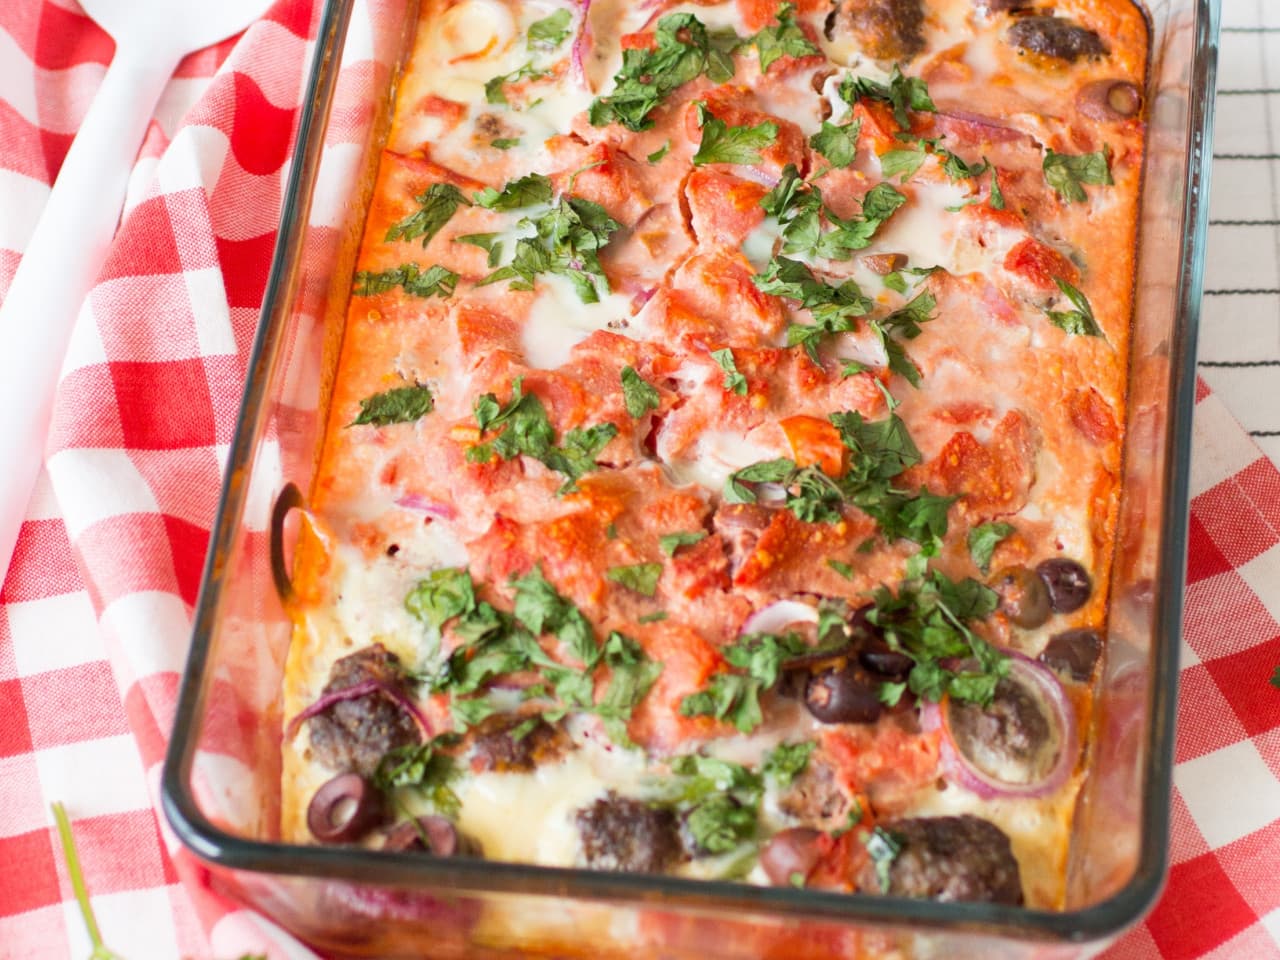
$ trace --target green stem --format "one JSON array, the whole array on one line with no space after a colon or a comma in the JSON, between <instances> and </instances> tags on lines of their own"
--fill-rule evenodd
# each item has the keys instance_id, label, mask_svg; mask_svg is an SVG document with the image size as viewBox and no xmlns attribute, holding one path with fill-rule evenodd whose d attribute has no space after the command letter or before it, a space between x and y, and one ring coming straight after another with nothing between
<instances>
[{"instance_id":1,"label":"green stem","mask_svg":"<svg viewBox=\"0 0 1280 960\"><path fill-rule=\"evenodd\" d=\"M72 887L93 948L90 960L119 960L118 956L105 946L95 917L84 880L69 819L62 802L53 802L51 808L57 825L63 853Z\"/></svg>"}]
</instances>

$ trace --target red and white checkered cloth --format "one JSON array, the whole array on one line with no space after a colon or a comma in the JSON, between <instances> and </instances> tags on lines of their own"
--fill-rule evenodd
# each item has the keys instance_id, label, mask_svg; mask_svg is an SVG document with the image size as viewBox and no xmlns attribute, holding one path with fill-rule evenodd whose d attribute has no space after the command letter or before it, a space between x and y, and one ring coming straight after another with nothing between
<instances>
[{"instance_id":1,"label":"red and white checkered cloth","mask_svg":"<svg viewBox=\"0 0 1280 960\"><path fill-rule=\"evenodd\" d=\"M157 787L212 517L261 301L319 2L278 0L266 17L240 36L188 58L169 85L134 172L128 208L107 264L75 330L57 401L47 464L0 598L0 957L83 957L89 950L48 811L51 800L67 804L104 938L128 960L234 956L265 951L273 957L310 957L310 953L259 917L210 893L195 862L179 851L156 815ZM1173 865L1166 895L1149 919L1106 954L1107 960L1280 959L1280 692L1267 684L1280 654L1280 473L1250 442L1218 399L1201 389L1194 444L1190 559L1174 809ZM0 294L6 288L64 153L112 54L112 43L68 0L0 0Z\"/></svg>"}]
</instances>

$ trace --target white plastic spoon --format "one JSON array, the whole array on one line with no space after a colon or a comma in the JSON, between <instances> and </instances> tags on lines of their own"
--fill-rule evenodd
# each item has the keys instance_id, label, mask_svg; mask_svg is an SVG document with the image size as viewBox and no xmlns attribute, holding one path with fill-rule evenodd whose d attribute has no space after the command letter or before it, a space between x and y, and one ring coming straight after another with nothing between
<instances>
[{"instance_id":1,"label":"white plastic spoon","mask_svg":"<svg viewBox=\"0 0 1280 960\"><path fill-rule=\"evenodd\" d=\"M0 310L0 585L4 580L18 534L43 457L55 386L75 319L103 261L118 222L132 165L159 97L182 57L241 31L265 12L270 0L80 0L86 13L115 40L117 52L70 148Z\"/></svg>"}]
</instances>

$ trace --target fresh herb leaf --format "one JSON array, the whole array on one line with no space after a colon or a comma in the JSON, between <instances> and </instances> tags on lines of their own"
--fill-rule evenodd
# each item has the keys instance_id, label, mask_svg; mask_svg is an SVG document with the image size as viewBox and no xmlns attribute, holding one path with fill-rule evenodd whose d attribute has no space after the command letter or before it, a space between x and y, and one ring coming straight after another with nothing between
<instances>
[{"instance_id":1,"label":"fresh herb leaf","mask_svg":"<svg viewBox=\"0 0 1280 960\"><path fill-rule=\"evenodd\" d=\"M693 545L699 543L708 536L706 531L700 530L692 532L678 532L662 536L659 540L659 546L662 553L671 558L680 547Z\"/></svg>"},{"instance_id":2,"label":"fresh herb leaf","mask_svg":"<svg viewBox=\"0 0 1280 960\"><path fill-rule=\"evenodd\" d=\"M906 339L914 339L922 332L921 325L933 319L932 313L936 307L936 299L930 291L924 290L905 305L879 321L881 327Z\"/></svg>"},{"instance_id":3,"label":"fresh herb leaf","mask_svg":"<svg viewBox=\"0 0 1280 960\"><path fill-rule=\"evenodd\" d=\"M671 142L669 139L659 149L647 155L647 162L651 164L656 164L664 158L670 150Z\"/></svg>"},{"instance_id":4,"label":"fresh herb leaf","mask_svg":"<svg viewBox=\"0 0 1280 960\"><path fill-rule=\"evenodd\" d=\"M989 204L992 209L997 210L1001 210L1005 209L1005 201L1003 193L1000 186L998 172L994 165L990 165L991 179L991 184L989 198Z\"/></svg>"},{"instance_id":5,"label":"fresh herb leaf","mask_svg":"<svg viewBox=\"0 0 1280 960\"><path fill-rule=\"evenodd\" d=\"M854 569L850 564L834 559L828 558L826 562L828 566L844 578L848 580L852 580L854 575Z\"/></svg>"},{"instance_id":6,"label":"fresh herb leaf","mask_svg":"<svg viewBox=\"0 0 1280 960\"><path fill-rule=\"evenodd\" d=\"M501 708L486 696L476 698L456 698L451 701L450 712L455 724L462 729L468 729L477 725L497 713L501 712Z\"/></svg>"},{"instance_id":7,"label":"fresh herb leaf","mask_svg":"<svg viewBox=\"0 0 1280 960\"><path fill-rule=\"evenodd\" d=\"M476 600L471 576L465 568L443 568L431 572L414 586L405 599L405 606L410 614L438 629L447 621L476 609Z\"/></svg>"},{"instance_id":8,"label":"fresh herb leaf","mask_svg":"<svg viewBox=\"0 0 1280 960\"><path fill-rule=\"evenodd\" d=\"M985 522L971 529L968 534L967 543L971 558L980 571L985 575L989 572L993 553L998 544L1015 532L1015 526L1001 522Z\"/></svg>"},{"instance_id":9,"label":"fresh herb leaf","mask_svg":"<svg viewBox=\"0 0 1280 960\"><path fill-rule=\"evenodd\" d=\"M456 186L446 183L436 183L414 198L421 209L392 225L388 230L384 239L388 242L399 240L411 241L422 237L422 246L426 247L439 230L449 221L460 206L470 206L471 202Z\"/></svg>"},{"instance_id":10,"label":"fresh herb leaf","mask_svg":"<svg viewBox=\"0 0 1280 960\"><path fill-rule=\"evenodd\" d=\"M837 429L845 446L851 453L848 479L861 486L872 481L887 481L921 462L922 455L912 439L903 420L895 412L880 421L865 421L858 411L832 413L828 419Z\"/></svg>"},{"instance_id":11,"label":"fresh herb leaf","mask_svg":"<svg viewBox=\"0 0 1280 960\"><path fill-rule=\"evenodd\" d=\"M611 567L605 572L606 579L610 580L647 597L653 597L664 566L656 561L629 565Z\"/></svg>"},{"instance_id":12,"label":"fresh herb leaf","mask_svg":"<svg viewBox=\"0 0 1280 960\"><path fill-rule=\"evenodd\" d=\"M1070 335L1103 336L1101 328L1097 324L1090 304L1082 292L1069 283L1058 278L1054 278L1055 283L1070 302L1075 309L1068 311L1045 311L1050 321Z\"/></svg>"},{"instance_id":13,"label":"fresh herb leaf","mask_svg":"<svg viewBox=\"0 0 1280 960\"><path fill-rule=\"evenodd\" d=\"M484 208L500 211L508 211L543 203L549 203L553 196L552 184L549 178L541 174L532 173L508 182L500 191L488 186L474 195L474 201Z\"/></svg>"},{"instance_id":14,"label":"fresh herb leaf","mask_svg":"<svg viewBox=\"0 0 1280 960\"><path fill-rule=\"evenodd\" d=\"M498 105L505 105L509 103L504 89L507 84L514 83L524 80L535 80L551 78L553 74L549 71L534 67L532 63L528 63L510 73L493 77L485 83L484 89L486 101L491 104Z\"/></svg>"},{"instance_id":15,"label":"fresh herb leaf","mask_svg":"<svg viewBox=\"0 0 1280 960\"><path fill-rule=\"evenodd\" d=\"M712 855L727 853L751 840L756 834L758 813L753 807L744 806L731 797L723 795L713 795L689 811L685 818L685 825L698 848Z\"/></svg>"},{"instance_id":16,"label":"fresh herb leaf","mask_svg":"<svg viewBox=\"0 0 1280 960\"><path fill-rule=\"evenodd\" d=\"M494 149L505 150L518 146L521 142L519 138L496 138L489 143Z\"/></svg>"},{"instance_id":17,"label":"fresh herb leaf","mask_svg":"<svg viewBox=\"0 0 1280 960\"><path fill-rule=\"evenodd\" d=\"M460 235L454 238L456 242L475 246L485 250L489 254L487 262L488 267L495 267L501 261L503 246L500 240L501 233L483 233Z\"/></svg>"},{"instance_id":18,"label":"fresh herb leaf","mask_svg":"<svg viewBox=\"0 0 1280 960\"><path fill-rule=\"evenodd\" d=\"M980 163L970 164L957 155L947 150L940 148L935 148L935 154L941 158L943 170L950 179L959 180L975 178L987 171L989 164L984 158Z\"/></svg>"},{"instance_id":19,"label":"fresh herb leaf","mask_svg":"<svg viewBox=\"0 0 1280 960\"><path fill-rule=\"evenodd\" d=\"M553 632L589 670L599 660L600 652L593 627L576 605L560 594L550 582L546 580L539 567L534 567L527 575L512 581L516 590L514 617L535 636Z\"/></svg>"},{"instance_id":20,"label":"fresh herb leaf","mask_svg":"<svg viewBox=\"0 0 1280 960\"><path fill-rule=\"evenodd\" d=\"M385 292L396 286L400 286L410 295L425 298L437 296L445 300L453 294L459 275L440 265L434 265L423 271L416 263L408 263L379 272L360 271L355 274L353 293L358 296L367 296Z\"/></svg>"},{"instance_id":21,"label":"fresh herb leaf","mask_svg":"<svg viewBox=\"0 0 1280 960\"><path fill-rule=\"evenodd\" d=\"M905 77L895 63L888 85L864 77L848 76L841 84L839 92L843 99L851 105L861 99L876 100L888 103L892 106L896 122L904 130L910 128L910 118L907 111L936 112L936 107L929 95L925 80L915 77Z\"/></svg>"},{"instance_id":22,"label":"fresh herb leaf","mask_svg":"<svg viewBox=\"0 0 1280 960\"><path fill-rule=\"evenodd\" d=\"M704 24L688 12L665 15L658 22L653 49L624 49L621 68L614 78L614 89L608 96L595 98L588 111L589 121L597 127L616 122L633 131L642 131L654 125L650 115L672 91L704 74L714 83L722 83L732 78L735 69L730 54L740 41L735 35L709 34Z\"/></svg>"},{"instance_id":23,"label":"fresh herb leaf","mask_svg":"<svg viewBox=\"0 0 1280 960\"><path fill-rule=\"evenodd\" d=\"M789 481L797 470L796 464L788 459L781 458L769 461L764 461L753 464L732 473L727 480L723 495L725 500L730 503L754 503L758 500L754 489L746 484L765 483L783 483Z\"/></svg>"},{"instance_id":24,"label":"fresh herb leaf","mask_svg":"<svg viewBox=\"0 0 1280 960\"><path fill-rule=\"evenodd\" d=\"M769 25L761 29L747 42L757 48L761 73L766 73L771 65L782 56L805 57L820 53L819 49L810 41L796 22L794 17L795 9L793 3L784 3L778 10L775 16L778 25Z\"/></svg>"},{"instance_id":25,"label":"fresh herb leaf","mask_svg":"<svg viewBox=\"0 0 1280 960\"><path fill-rule=\"evenodd\" d=\"M1079 155L1060 154L1048 148L1043 163L1043 172L1047 183L1067 202L1087 202L1088 196L1082 184L1110 185L1114 183L1109 168L1109 148L1098 151Z\"/></svg>"},{"instance_id":26,"label":"fresh herb leaf","mask_svg":"<svg viewBox=\"0 0 1280 960\"><path fill-rule=\"evenodd\" d=\"M656 410L660 405L660 396L658 390L642 378L633 367L628 365L621 370L621 378L625 406L629 416L638 419L651 410Z\"/></svg>"},{"instance_id":27,"label":"fresh herb leaf","mask_svg":"<svg viewBox=\"0 0 1280 960\"><path fill-rule=\"evenodd\" d=\"M382 426L398 423L415 421L434 410L434 400L430 389L422 384L394 388L359 400L360 412L351 425L371 425Z\"/></svg>"},{"instance_id":28,"label":"fresh herb leaf","mask_svg":"<svg viewBox=\"0 0 1280 960\"><path fill-rule=\"evenodd\" d=\"M560 9L530 25L527 36L527 49L532 50L537 48L552 49L556 48L570 35L572 16L568 9Z\"/></svg>"},{"instance_id":29,"label":"fresh herb leaf","mask_svg":"<svg viewBox=\"0 0 1280 960\"><path fill-rule=\"evenodd\" d=\"M748 391L748 384L746 378L738 370L730 347L712 351L710 355L720 367L724 373L723 389L744 397Z\"/></svg>"},{"instance_id":30,"label":"fresh herb leaf","mask_svg":"<svg viewBox=\"0 0 1280 960\"><path fill-rule=\"evenodd\" d=\"M812 325L794 324L787 330L788 346L802 345L814 363L819 362L818 346L826 336L855 329L857 318L866 314L872 306L871 300L864 296L855 281L847 280L837 287L827 284L816 277L807 265L783 256L776 256L763 273L752 277L753 284L763 292L798 300L801 307L810 310L815 321Z\"/></svg>"},{"instance_id":31,"label":"fresh herb leaf","mask_svg":"<svg viewBox=\"0 0 1280 960\"><path fill-rule=\"evenodd\" d=\"M781 743L765 757L762 767L762 773L773 780L780 787L787 787L804 771L817 744L813 742L801 742L792 744Z\"/></svg>"},{"instance_id":32,"label":"fresh herb leaf","mask_svg":"<svg viewBox=\"0 0 1280 960\"><path fill-rule=\"evenodd\" d=\"M863 842L875 868L877 877L882 893L888 893L890 888L890 877L891 867L901 853L905 841L901 835L876 825L870 832L863 837Z\"/></svg>"},{"instance_id":33,"label":"fresh herb leaf","mask_svg":"<svg viewBox=\"0 0 1280 960\"><path fill-rule=\"evenodd\" d=\"M617 631L612 631L606 641L601 654L612 675L608 688L595 710L604 720L612 739L622 743L630 743L624 728L634 709L646 695L663 671L663 664L650 659L636 641Z\"/></svg>"},{"instance_id":34,"label":"fresh herb leaf","mask_svg":"<svg viewBox=\"0 0 1280 960\"><path fill-rule=\"evenodd\" d=\"M824 156L836 168L847 168L854 160L861 127L861 118L847 124L836 125L824 120L821 129L810 138L810 145Z\"/></svg>"},{"instance_id":35,"label":"fresh herb leaf","mask_svg":"<svg viewBox=\"0 0 1280 960\"><path fill-rule=\"evenodd\" d=\"M775 143L779 128L776 123L768 120L754 126L730 126L704 110L700 146L691 159L694 165L720 163L750 165L761 162L760 151Z\"/></svg>"},{"instance_id":36,"label":"fresh herb leaf","mask_svg":"<svg viewBox=\"0 0 1280 960\"><path fill-rule=\"evenodd\" d=\"M901 175L900 182L904 182L916 173L927 157L927 153L918 143L916 146L896 149L888 151L880 156L881 170L883 177L888 178Z\"/></svg>"},{"instance_id":37,"label":"fresh herb leaf","mask_svg":"<svg viewBox=\"0 0 1280 960\"><path fill-rule=\"evenodd\" d=\"M759 702L760 682L753 678L733 673L717 673L712 676L704 690L683 697L679 709L682 716L712 716L719 720L728 720L743 733L749 733L764 721Z\"/></svg>"},{"instance_id":38,"label":"fresh herb leaf","mask_svg":"<svg viewBox=\"0 0 1280 960\"><path fill-rule=\"evenodd\" d=\"M460 801L449 785L459 774L452 757L439 751L440 745L455 741L454 735L446 734L424 743L403 745L388 751L380 760L372 777L373 785L385 794L390 794L398 788L414 788L422 792L442 814L455 818L460 807Z\"/></svg>"},{"instance_id":39,"label":"fresh herb leaf","mask_svg":"<svg viewBox=\"0 0 1280 960\"><path fill-rule=\"evenodd\" d=\"M668 619L669 614L665 611L660 610L640 616L636 623L645 624L663 621Z\"/></svg>"},{"instance_id":40,"label":"fresh herb leaf","mask_svg":"<svg viewBox=\"0 0 1280 960\"><path fill-rule=\"evenodd\" d=\"M869 368L864 364L858 361L846 359L842 359L841 377L845 378L867 372Z\"/></svg>"},{"instance_id":41,"label":"fresh herb leaf","mask_svg":"<svg viewBox=\"0 0 1280 960\"><path fill-rule=\"evenodd\" d=\"M898 270L887 274L883 278L883 282L885 287L901 294L905 295L908 289L906 280Z\"/></svg>"}]
</instances>

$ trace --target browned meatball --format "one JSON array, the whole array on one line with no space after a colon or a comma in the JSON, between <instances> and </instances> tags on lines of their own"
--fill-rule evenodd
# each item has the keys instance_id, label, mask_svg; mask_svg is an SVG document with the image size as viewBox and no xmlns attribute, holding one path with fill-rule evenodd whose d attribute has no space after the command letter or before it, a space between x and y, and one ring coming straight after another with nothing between
<instances>
[{"instance_id":1,"label":"browned meatball","mask_svg":"<svg viewBox=\"0 0 1280 960\"><path fill-rule=\"evenodd\" d=\"M1005 35L1011 44L1027 51L1072 62L1082 57L1104 56L1108 51L1097 34L1066 19L1052 16L1036 15L1018 18Z\"/></svg>"},{"instance_id":2,"label":"browned meatball","mask_svg":"<svg viewBox=\"0 0 1280 960\"><path fill-rule=\"evenodd\" d=\"M392 749L419 742L420 732L415 720L391 698L377 691L335 703L309 720L311 750L321 763L334 770L354 771L364 777L371 777L383 756ZM331 668L329 680L321 694L329 694L371 680L392 688L403 689L403 674L397 657L380 644L374 644L336 661Z\"/></svg>"},{"instance_id":3,"label":"browned meatball","mask_svg":"<svg viewBox=\"0 0 1280 960\"><path fill-rule=\"evenodd\" d=\"M514 772L528 772L541 765L557 760L572 747L572 742L560 724L552 724L541 718L536 718L530 728L522 729L526 721L509 717L494 717L482 724L477 733L474 743L473 767L479 771Z\"/></svg>"},{"instance_id":4,"label":"browned meatball","mask_svg":"<svg viewBox=\"0 0 1280 960\"><path fill-rule=\"evenodd\" d=\"M921 0L838 0L828 28L828 37L833 38L851 34L865 53L878 60L908 61L924 49L924 40L922 32L924 16Z\"/></svg>"},{"instance_id":5,"label":"browned meatball","mask_svg":"<svg viewBox=\"0 0 1280 960\"><path fill-rule=\"evenodd\" d=\"M624 872L660 873L683 856L676 815L669 809L652 807L640 801L611 793L576 813L576 823L580 834L585 861L589 867Z\"/></svg>"},{"instance_id":6,"label":"browned meatball","mask_svg":"<svg viewBox=\"0 0 1280 960\"><path fill-rule=\"evenodd\" d=\"M1009 838L994 824L975 815L904 819L883 823L880 827L900 848L887 870L888 888L883 891L874 861L867 864L859 878L859 889L884 892L894 895L943 901L978 901L1018 905L1024 901L1018 864L1012 853Z\"/></svg>"}]
</instances>

